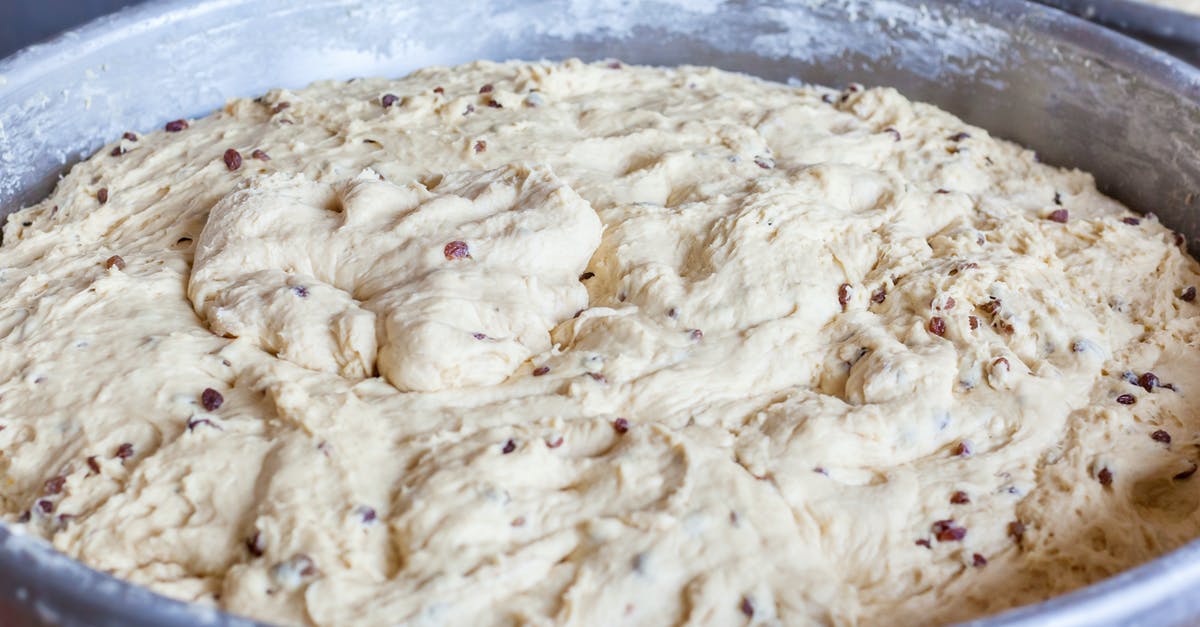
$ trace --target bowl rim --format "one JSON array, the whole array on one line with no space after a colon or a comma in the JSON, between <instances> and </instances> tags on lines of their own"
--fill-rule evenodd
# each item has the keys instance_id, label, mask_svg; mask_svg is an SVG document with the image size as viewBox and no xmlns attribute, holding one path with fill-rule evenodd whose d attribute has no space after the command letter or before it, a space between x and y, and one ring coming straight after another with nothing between
<instances>
[{"instance_id":1,"label":"bowl rim","mask_svg":"<svg viewBox=\"0 0 1200 627\"><path fill-rule=\"evenodd\" d=\"M1106 25L1122 29L1138 35L1156 37L1183 44L1200 45L1200 14L1191 13L1162 5L1153 4L1139 0L1105 0L1101 3L1094 0L1036 0L1036 1Z\"/></svg>"}]
</instances>

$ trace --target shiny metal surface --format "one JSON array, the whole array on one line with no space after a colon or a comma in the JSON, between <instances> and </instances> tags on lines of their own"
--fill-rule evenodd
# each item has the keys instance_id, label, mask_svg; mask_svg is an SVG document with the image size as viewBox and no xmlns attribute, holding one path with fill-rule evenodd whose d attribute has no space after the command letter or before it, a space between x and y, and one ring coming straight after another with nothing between
<instances>
[{"instance_id":1,"label":"shiny metal surface","mask_svg":"<svg viewBox=\"0 0 1200 627\"><path fill-rule=\"evenodd\" d=\"M1037 0L1043 3L1138 37L1181 58L1200 65L1200 16L1134 0Z\"/></svg>"},{"instance_id":2,"label":"shiny metal surface","mask_svg":"<svg viewBox=\"0 0 1200 627\"><path fill-rule=\"evenodd\" d=\"M932 102L994 132L1037 149L1045 161L1092 171L1104 190L1139 210L1152 211L1194 241L1200 229L1192 191L1200 189L1200 71L1167 55L1059 11L1015 0L610 0L594 3L539 0L372 2L368 0L212 0L176 0L137 7L0 62L0 216L46 195L60 171L125 130L151 130L176 117L205 115L231 96L254 95L274 86L298 87L314 79L403 73L430 64L451 64L479 58L619 58L632 63L714 65L774 79L841 85L851 82L895 86L911 97ZM234 618L165 599L92 571L56 553L45 544L0 526L0 616L15 623L105 626L234 624ZM1194 625L1200 623L1200 543L1193 543L1162 558L1073 594L973 624L990 626L1077 625Z\"/></svg>"}]
</instances>

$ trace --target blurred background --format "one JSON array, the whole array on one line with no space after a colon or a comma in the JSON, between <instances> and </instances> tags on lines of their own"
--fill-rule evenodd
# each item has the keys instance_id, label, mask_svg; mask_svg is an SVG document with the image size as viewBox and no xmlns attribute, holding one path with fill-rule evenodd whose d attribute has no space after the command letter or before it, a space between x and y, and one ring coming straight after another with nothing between
<instances>
[{"instance_id":1,"label":"blurred background","mask_svg":"<svg viewBox=\"0 0 1200 627\"><path fill-rule=\"evenodd\" d=\"M94 18L145 1L141 0L0 0L0 58L6 57L21 48L46 39L62 31L82 24Z\"/></svg>"}]
</instances>

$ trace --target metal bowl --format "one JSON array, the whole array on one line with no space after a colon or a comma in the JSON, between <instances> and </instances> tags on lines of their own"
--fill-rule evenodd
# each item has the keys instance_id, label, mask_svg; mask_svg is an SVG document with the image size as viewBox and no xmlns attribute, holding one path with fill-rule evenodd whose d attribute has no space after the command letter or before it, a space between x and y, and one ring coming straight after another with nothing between
<instances>
[{"instance_id":1,"label":"metal bowl","mask_svg":"<svg viewBox=\"0 0 1200 627\"><path fill-rule=\"evenodd\" d=\"M159 129L165 120L206 114L233 96L254 95L276 86L297 87L315 79L374 75L397 76L426 65L459 63L479 58L619 58L632 63L714 65L774 79L841 85L851 81L897 87L909 96L936 104L992 132L1037 149L1044 161L1093 171L1103 190L1194 238L1200 233L1192 192L1200 187L1200 70L1144 45L1058 11L1017 0L635 0L588 3L547 0L373 2L369 0L216 0L209 2L174 0L129 9L0 62L0 216L46 195L62 170L125 130ZM0 623L105 626L251 624L214 611L169 600L89 569L52 550L45 542L0 526ZM974 623L978 625L1194 625L1200 621L1200 542L1081 591Z\"/></svg>"},{"instance_id":2,"label":"metal bowl","mask_svg":"<svg viewBox=\"0 0 1200 627\"><path fill-rule=\"evenodd\" d=\"M1037 0L1043 3L1133 35L1200 66L1200 15L1191 14L1135 0Z\"/></svg>"}]
</instances>

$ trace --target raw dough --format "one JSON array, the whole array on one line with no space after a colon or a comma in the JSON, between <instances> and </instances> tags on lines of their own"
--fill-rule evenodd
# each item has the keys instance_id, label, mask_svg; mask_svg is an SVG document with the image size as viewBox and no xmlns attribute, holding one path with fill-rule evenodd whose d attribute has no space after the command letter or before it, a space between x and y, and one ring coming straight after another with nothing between
<instances>
[{"instance_id":1,"label":"raw dough","mask_svg":"<svg viewBox=\"0 0 1200 627\"><path fill-rule=\"evenodd\" d=\"M213 116L112 143L68 174L50 198L9 218L0 250L0 512L87 564L166 594L285 624L682 624L896 625L948 623L1051 597L1138 564L1200 535L1198 457L1197 266L1168 228L1099 194L1088 174L1039 165L1034 154L888 89L791 87L706 68L660 69L574 62L429 68L398 81L351 80L231 102Z\"/></svg>"}]
</instances>

